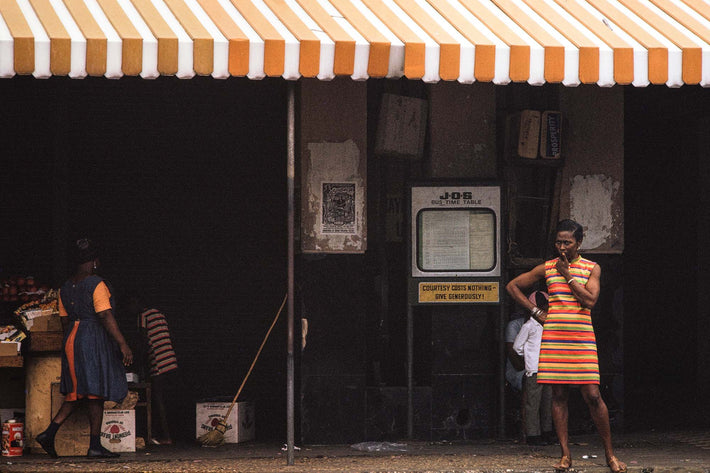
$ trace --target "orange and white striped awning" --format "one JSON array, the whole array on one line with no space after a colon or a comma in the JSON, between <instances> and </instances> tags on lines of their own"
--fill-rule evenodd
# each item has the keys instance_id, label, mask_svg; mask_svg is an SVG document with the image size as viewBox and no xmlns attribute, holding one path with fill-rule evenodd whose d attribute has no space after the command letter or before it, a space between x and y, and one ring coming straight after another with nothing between
<instances>
[{"instance_id":1,"label":"orange and white striped awning","mask_svg":"<svg viewBox=\"0 0 710 473\"><path fill-rule=\"evenodd\" d=\"M338 76L349 76L356 80L378 77L420 79L428 83L446 80L468 83L480 81L504 84L511 82L556 83L572 86L588 82L602 86L664 84L673 88L685 84L710 85L710 0L0 0L0 77L30 74L42 79L53 75L80 78L87 76L118 78L130 74L150 78L169 74L185 79L201 74L215 77L244 76L254 79L277 75L292 81L303 76L328 80Z\"/></svg>"}]
</instances>

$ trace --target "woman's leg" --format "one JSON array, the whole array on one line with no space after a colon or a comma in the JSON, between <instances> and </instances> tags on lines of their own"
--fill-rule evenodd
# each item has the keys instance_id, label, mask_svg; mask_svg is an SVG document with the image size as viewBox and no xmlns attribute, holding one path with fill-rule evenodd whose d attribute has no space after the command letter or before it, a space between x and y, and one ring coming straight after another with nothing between
<instances>
[{"instance_id":1,"label":"woman's leg","mask_svg":"<svg viewBox=\"0 0 710 473\"><path fill-rule=\"evenodd\" d=\"M103 399L89 399L88 402L89 413L90 435L93 436L100 436L103 417L103 406L104 402Z\"/></svg>"},{"instance_id":2,"label":"woman's leg","mask_svg":"<svg viewBox=\"0 0 710 473\"><path fill-rule=\"evenodd\" d=\"M59 410L55 416L51 421L57 424L62 425L67 418L73 413L77 401L64 401L61 406Z\"/></svg>"},{"instance_id":3,"label":"woman's leg","mask_svg":"<svg viewBox=\"0 0 710 473\"><path fill-rule=\"evenodd\" d=\"M60 427L73 412L76 405L76 401L67 401L65 400L50 424L44 431L37 435L35 439L42 447L49 456L53 458L57 458L57 454L54 446L56 434Z\"/></svg>"},{"instance_id":4,"label":"woman's leg","mask_svg":"<svg viewBox=\"0 0 710 473\"><path fill-rule=\"evenodd\" d=\"M103 418L103 411L104 399L89 399L88 402L90 431L90 444L87 456L92 457L111 458L120 456L118 454L110 451L101 445L100 438L101 429Z\"/></svg>"},{"instance_id":5,"label":"woman's leg","mask_svg":"<svg viewBox=\"0 0 710 473\"><path fill-rule=\"evenodd\" d=\"M607 407L601 396L599 389L599 385L594 384L592 385L583 385L581 388L582 395L588 407L591 416L602 440L607 461L611 467L612 459L615 459L612 444L610 428L609 416ZM625 471L626 466L617 460L620 465L620 471ZM611 469L617 471L616 467Z\"/></svg>"},{"instance_id":6,"label":"woman's leg","mask_svg":"<svg viewBox=\"0 0 710 473\"><path fill-rule=\"evenodd\" d=\"M568 469L571 465L571 454L569 449L568 428L568 409L569 385L564 385L552 384L552 414L553 420L561 450L562 458L559 463L555 465L555 469Z\"/></svg>"},{"instance_id":7,"label":"woman's leg","mask_svg":"<svg viewBox=\"0 0 710 473\"><path fill-rule=\"evenodd\" d=\"M554 443L555 441L553 432L552 407L552 389L550 384L543 384L540 405L540 422L543 439L549 443Z\"/></svg>"}]
</instances>

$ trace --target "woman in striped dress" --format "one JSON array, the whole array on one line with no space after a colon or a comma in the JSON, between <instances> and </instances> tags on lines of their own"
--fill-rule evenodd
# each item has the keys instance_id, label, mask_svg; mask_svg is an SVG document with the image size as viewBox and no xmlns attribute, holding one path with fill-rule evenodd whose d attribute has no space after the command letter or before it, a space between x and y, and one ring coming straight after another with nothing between
<instances>
[{"instance_id":1,"label":"woman in striped dress","mask_svg":"<svg viewBox=\"0 0 710 473\"><path fill-rule=\"evenodd\" d=\"M614 456L611 438L608 409L600 394L599 385L600 380L595 337L590 313L599 298L601 268L598 264L581 257L579 250L583 237L583 227L572 220L564 220L558 223L555 246L559 256L542 264L510 281L506 288L510 296L520 305L527 308L543 326L543 331L538 370L538 383L551 384L553 391L553 418L562 453L561 460L553 467L558 471L566 471L572 464L568 438L568 402L570 386L579 386L584 399L603 442L607 463L613 473L626 472L626 465ZM545 281L549 298L549 308L547 313L535 306L524 294L540 281Z\"/></svg>"}]
</instances>

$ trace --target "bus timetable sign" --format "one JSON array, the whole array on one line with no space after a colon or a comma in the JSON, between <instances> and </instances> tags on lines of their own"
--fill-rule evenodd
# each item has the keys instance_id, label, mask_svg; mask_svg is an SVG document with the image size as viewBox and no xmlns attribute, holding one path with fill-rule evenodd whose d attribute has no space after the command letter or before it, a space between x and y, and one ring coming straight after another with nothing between
<instances>
[{"instance_id":1,"label":"bus timetable sign","mask_svg":"<svg viewBox=\"0 0 710 473\"><path fill-rule=\"evenodd\" d=\"M411 304L496 304L500 302L499 291L501 269L500 262L500 187L491 185L479 186L423 186L411 187L411 227L410 240L411 268L409 290Z\"/></svg>"}]
</instances>

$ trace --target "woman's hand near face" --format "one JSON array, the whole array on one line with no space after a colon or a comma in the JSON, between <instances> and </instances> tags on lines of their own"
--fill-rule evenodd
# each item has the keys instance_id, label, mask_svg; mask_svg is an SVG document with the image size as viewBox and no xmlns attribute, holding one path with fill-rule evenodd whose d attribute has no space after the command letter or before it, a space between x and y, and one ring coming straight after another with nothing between
<instances>
[{"instance_id":1,"label":"woman's hand near face","mask_svg":"<svg viewBox=\"0 0 710 473\"><path fill-rule=\"evenodd\" d=\"M564 252L560 252L560 256L558 258L556 265L556 269L566 280L570 279L570 267L569 262Z\"/></svg>"}]
</instances>

